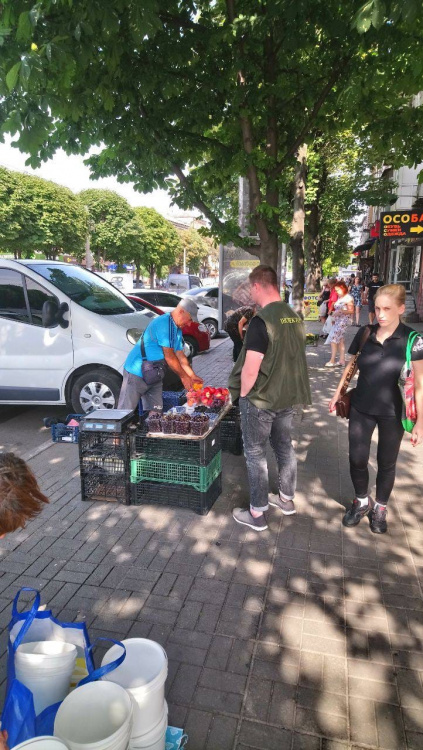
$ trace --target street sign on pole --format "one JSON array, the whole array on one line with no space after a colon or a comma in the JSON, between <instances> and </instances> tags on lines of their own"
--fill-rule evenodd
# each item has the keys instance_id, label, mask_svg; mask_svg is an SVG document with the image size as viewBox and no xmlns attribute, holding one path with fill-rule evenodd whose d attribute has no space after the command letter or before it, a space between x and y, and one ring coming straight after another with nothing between
<instances>
[{"instance_id":1,"label":"street sign on pole","mask_svg":"<svg viewBox=\"0 0 423 750\"><path fill-rule=\"evenodd\" d=\"M397 239L418 238L423 231L423 214L421 210L400 210L400 211L381 212L380 231L380 237L386 239Z\"/></svg>"}]
</instances>

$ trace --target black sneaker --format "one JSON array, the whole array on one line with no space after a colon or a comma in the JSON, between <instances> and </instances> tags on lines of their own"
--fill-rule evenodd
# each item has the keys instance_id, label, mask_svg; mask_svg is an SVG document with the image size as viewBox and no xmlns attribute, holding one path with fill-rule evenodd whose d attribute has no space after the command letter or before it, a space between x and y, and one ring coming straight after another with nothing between
<instances>
[{"instance_id":1,"label":"black sneaker","mask_svg":"<svg viewBox=\"0 0 423 750\"><path fill-rule=\"evenodd\" d=\"M362 506L357 498L355 498L352 503L351 508L347 511L342 520L343 525L347 527L352 527L358 525L364 516L368 514L370 510L370 505L369 503L363 506Z\"/></svg>"},{"instance_id":2,"label":"black sneaker","mask_svg":"<svg viewBox=\"0 0 423 750\"><path fill-rule=\"evenodd\" d=\"M256 531L265 531L268 527L265 515L264 513L257 518L253 517L249 510L239 508L235 508L232 513L234 520L238 523L249 527Z\"/></svg>"},{"instance_id":3,"label":"black sneaker","mask_svg":"<svg viewBox=\"0 0 423 750\"><path fill-rule=\"evenodd\" d=\"M379 534L383 534L387 532L387 507L377 504L371 510L369 514L370 528L373 533Z\"/></svg>"}]
</instances>

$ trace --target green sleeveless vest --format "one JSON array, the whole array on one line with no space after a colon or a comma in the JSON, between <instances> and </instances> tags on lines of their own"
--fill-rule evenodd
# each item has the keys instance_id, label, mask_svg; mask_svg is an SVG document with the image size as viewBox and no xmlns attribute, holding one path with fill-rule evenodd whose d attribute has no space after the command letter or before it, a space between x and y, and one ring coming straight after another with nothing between
<instances>
[{"instance_id":1,"label":"green sleeveless vest","mask_svg":"<svg viewBox=\"0 0 423 750\"><path fill-rule=\"evenodd\" d=\"M262 361L256 382L247 397L257 408L275 411L290 407L296 404L311 404L311 397L305 350L305 331L303 321L284 301L270 303L256 313L265 323L269 340L268 349ZM247 352L244 346L233 369L229 379L229 388L233 400L240 396L241 372Z\"/></svg>"}]
</instances>

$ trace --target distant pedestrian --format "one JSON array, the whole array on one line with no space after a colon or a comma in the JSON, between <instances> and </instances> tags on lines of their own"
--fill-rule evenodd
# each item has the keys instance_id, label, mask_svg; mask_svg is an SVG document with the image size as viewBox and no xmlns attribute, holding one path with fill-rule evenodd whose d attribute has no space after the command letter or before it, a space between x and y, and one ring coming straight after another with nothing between
<instances>
[{"instance_id":1,"label":"distant pedestrian","mask_svg":"<svg viewBox=\"0 0 423 750\"><path fill-rule=\"evenodd\" d=\"M224 324L224 329L233 341L233 361L236 362L242 349L245 333L244 329L246 325L248 325L255 313L255 306L244 306L239 308L229 315Z\"/></svg>"},{"instance_id":2,"label":"distant pedestrian","mask_svg":"<svg viewBox=\"0 0 423 750\"><path fill-rule=\"evenodd\" d=\"M328 302L328 314L329 314L333 311L334 305L338 298L338 294L336 290L337 279L335 278L331 278L328 282L330 289L330 294Z\"/></svg>"},{"instance_id":3,"label":"distant pedestrian","mask_svg":"<svg viewBox=\"0 0 423 750\"><path fill-rule=\"evenodd\" d=\"M373 273L371 279L368 283L366 287L366 291L368 306L369 323L373 325L375 318L375 296L379 289L383 286L383 282L381 281L378 273Z\"/></svg>"},{"instance_id":4,"label":"distant pedestrian","mask_svg":"<svg viewBox=\"0 0 423 750\"><path fill-rule=\"evenodd\" d=\"M317 301L319 308L319 318L321 323L324 324L327 318L328 314L328 303L331 291L331 288L328 282L323 283L323 288L319 297Z\"/></svg>"},{"instance_id":5,"label":"distant pedestrian","mask_svg":"<svg viewBox=\"0 0 423 750\"><path fill-rule=\"evenodd\" d=\"M405 289L400 283L381 287L375 294L376 324L368 327L370 334L362 349L358 359L359 376L356 388L352 391L349 424L349 451L350 473L356 496L343 519L344 526L356 526L365 515L369 514L371 532L381 534L387 531L387 505L394 485L397 459L404 431L401 420L402 412L402 399L398 384L399 376L406 359L406 351L408 339L413 330L400 321L405 309ZM423 442L423 336L418 336L413 343L411 353L414 374L417 421L411 435L413 447ZM376 492L375 502L369 497L369 473L368 466L372 436L377 425L378 431ZM362 327L357 333L349 349L350 354L355 355L360 349L366 328ZM342 379L329 405L330 411L334 411L341 392Z\"/></svg>"},{"instance_id":6,"label":"distant pedestrian","mask_svg":"<svg viewBox=\"0 0 423 750\"><path fill-rule=\"evenodd\" d=\"M0 453L0 538L19 529L23 529L28 521L36 517L42 510L45 504L49 502L48 498L41 492L34 474L24 460L12 453Z\"/></svg>"},{"instance_id":7,"label":"distant pedestrian","mask_svg":"<svg viewBox=\"0 0 423 750\"><path fill-rule=\"evenodd\" d=\"M242 430L250 493L250 509L237 508L233 510L234 521L260 531L267 529L266 513L269 503L281 510L284 515L295 514L294 498L296 486L297 462L291 439L294 404L310 404L311 399L305 351L305 334L303 321L280 297L276 273L270 266L258 265L249 276L252 298L260 308L250 322L245 343L229 379L229 386L233 401L239 397ZM266 452L269 438L278 463L279 493L269 497L268 474Z\"/></svg>"},{"instance_id":8,"label":"distant pedestrian","mask_svg":"<svg viewBox=\"0 0 423 750\"><path fill-rule=\"evenodd\" d=\"M359 276L356 276L350 288L350 292L354 302L355 322L356 327L360 327L359 321L362 304L364 289Z\"/></svg>"},{"instance_id":9,"label":"distant pedestrian","mask_svg":"<svg viewBox=\"0 0 423 750\"><path fill-rule=\"evenodd\" d=\"M345 342L344 338L347 327L352 324L354 308L354 302L352 297L348 292L345 282L341 281L336 284L335 289L337 297L332 314L333 324L325 344L330 344L331 348L331 359L326 363L325 367L334 367L338 364L345 367ZM336 357L339 350L339 363L336 362Z\"/></svg>"}]
</instances>

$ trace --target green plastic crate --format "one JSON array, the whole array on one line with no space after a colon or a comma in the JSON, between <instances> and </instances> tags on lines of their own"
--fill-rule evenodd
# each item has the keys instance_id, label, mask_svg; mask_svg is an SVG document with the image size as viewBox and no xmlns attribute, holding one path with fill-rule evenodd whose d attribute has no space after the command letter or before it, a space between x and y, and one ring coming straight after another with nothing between
<instances>
[{"instance_id":1,"label":"green plastic crate","mask_svg":"<svg viewBox=\"0 0 423 750\"><path fill-rule=\"evenodd\" d=\"M165 483L188 485L193 487L200 492L205 492L221 472L221 452L220 450L207 466L197 466L189 464L164 461L158 461L141 458L131 460L131 482L136 483L144 481L153 481Z\"/></svg>"}]
</instances>

